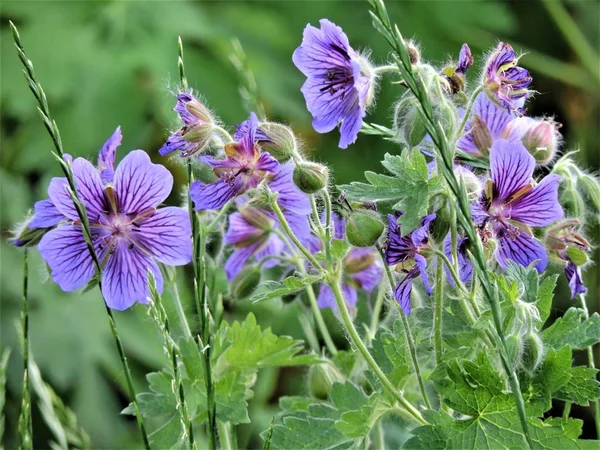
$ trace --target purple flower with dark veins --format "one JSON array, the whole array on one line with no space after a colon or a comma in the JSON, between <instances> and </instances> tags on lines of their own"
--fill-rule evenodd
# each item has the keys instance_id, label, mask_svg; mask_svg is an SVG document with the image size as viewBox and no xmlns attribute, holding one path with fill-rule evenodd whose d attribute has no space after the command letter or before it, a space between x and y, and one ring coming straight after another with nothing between
<instances>
[{"instance_id":1,"label":"purple flower with dark veins","mask_svg":"<svg viewBox=\"0 0 600 450\"><path fill-rule=\"evenodd\" d=\"M463 284L467 285L471 282L473 274L473 266L467 255L467 248L469 245L469 238L462 236L457 236L457 247L458 271L458 276ZM451 236L449 233L444 240L444 252L447 258L452 262L453 258ZM451 286L455 287L455 282L447 266L446 269L446 275Z\"/></svg>"},{"instance_id":2,"label":"purple flower with dark veins","mask_svg":"<svg viewBox=\"0 0 600 450\"><path fill-rule=\"evenodd\" d=\"M346 302L351 311L355 310L358 297L358 289L362 289L368 293L372 292L379 284L383 273L377 252L372 246L365 248L352 248L342 262L343 268L343 274L342 291ZM337 312L337 304L331 288L328 285L321 283L317 301L320 308L330 308ZM345 239L345 218L340 217L336 214L332 214L333 238L338 239Z\"/></svg>"},{"instance_id":3,"label":"purple flower with dark veins","mask_svg":"<svg viewBox=\"0 0 600 450\"><path fill-rule=\"evenodd\" d=\"M459 55L458 62L443 69L441 74L449 84L452 93L455 94L464 91L466 83L466 74L468 70L474 63L474 59L469 46L466 43L462 45Z\"/></svg>"},{"instance_id":4,"label":"purple flower with dark veins","mask_svg":"<svg viewBox=\"0 0 600 450\"><path fill-rule=\"evenodd\" d=\"M374 91L375 75L367 60L350 47L348 39L342 29L326 19L321 19L319 29L308 24L304 30L302 45L294 51L293 61L296 66L307 78L302 88L308 109L313 117L313 128L320 133L328 133L341 123L339 147L344 149L355 142L362 125L362 119L366 114L366 108L371 103Z\"/></svg>"},{"instance_id":5,"label":"purple flower with dark veins","mask_svg":"<svg viewBox=\"0 0 600 450\"><path fill-rule=\"evenodd\" d=\"M72 170L79 195L87 210L93 246L100 262L103 266L102 279L102 292L108 307L121 311L132 306L135 302L146 303L149 292L147 279L149 269L154 275L158 289L162 292L163 278L156 262L174 266L187 264L191 259L191 232L188 214L184 209L176 207L157 208L170 194L174 182L167 168L152 163L146 153L140 150L130 152L114 170L115 152L121 137L119 128L101 149L98 169L82 157L72 161ZM95 268L86 244L78 214L67 190L68 183L66 178L53 178L48 189L49 198L42 205L36 204L35 225L47 227L59 225L44 235L38 246L41 255L50 268L53 280L65 291L73 291L85 286L95 274Z\"/></svg>"},{"instance_id":6,"label":"purple flower with dark veins","mask_svg":"<svg viewBox=\"0 0 600 450\"><path fill-rule=\"evenodd\" d=\"M215 210L220 208L231 199L239 196L251 189L257 187L262 180L277 173L280 167L278 161L266 152L262 152L257 142L257 134L258 121L255 114L251 113L250 120L246 132L238 142L226 144L225 149L226 158L222 160L217 160L210 156L204 156L199 159L212 167L219 180L208 184L195 180L190 189L190 196L194 202L196 211L209 210Z\"/></svg>"},{"instance_id":7,"label":"purple flower with dark veins","mask_svg":"<svg viewBox=\"0 0 600 450\"><path fill-rule=\"evenodd\" d=\"M490 56L485 67L483 77L483 84L487 92L496 103L505 108L511 111L522 111L525 101L532 93L528 88L532 80L531 76L527 70L517 65L519 61L512 47L508 44L500 42L494 53Z\"/></svg>"},{"instance_id":8,"label":"purple flower with dark veins","mask_svg":"<svg viewBox=\"0 0 600 450\"><path fill-rule=\"evenodd\" d=\"M533 236L529 227L542 227L552 224L563 217L563 211L558 201L558 187L561 177L557 175L548 175L536 185L531 184L536 162L521 143L511 143L505 140L498 140L493 144L490 154L490 179L476 204L472 205L473 220L478 224L485 243L488 236L496 237L499 244L496 257L501 267L506 268L509 259L526 267L535 261L538 272L544 271L548 261L546 250Z\"/></svg>"},{"instance_id":9,"label":"purple flower with dark veins","mask_svg":"<svg viewBox=\"0 0 600 450\"><path fill-rule=\"evenodd\" d=\"M384 257L386 262L390 266L394 266L405 274L394 290L394 296L401 306L404 313L409 316L411 309L411 296L413 280L420 276L424 286L428 295L431 295L432 290L428 279L428 275L426 271L427 265L427 259L423 254L430 250L429 241L429 225L436 218L436 214L431 214L421 219L421 226L402 238L400 225L397 222L397 217L393 215L388 215L389 228L388 231L388 238Z\"/></svg>"},{"instance_id":10,"label":"purple flower with dark veins","mask_svg":"<svg viewBox=\"0 0 600 450\"><path fill-rule=\"evenodd\" d=\"M465 75L468 69L473 65L474 61L470 48L466 43L462 45L459 55L458 63L456 68L456 72Z\"/></svg>"},{"instance_id":11,"label":"purple flower with dark veins","mask_svg":"<svg viewBox=\"0 0 600 450\"><path fill-rule=\"evenodd\" d=\"M560 256L566 261L566 265L564 269L564 272L571 290L572 298L573 299L578 295L587 293L588 289L584 285L580 268L575 264L571 260L566 254Z\"/></svg>"},{"instance_id":12,"label":"purple flower with dark veins","mask_svg":"<svg viewBox=\"0 0 600 450\"><path fill-rule=\"evenodd\" d=\"M203 151L208 145L212 138L213 121L210 111L198 100L190 93L186 92L182 92L177 95L177 101L174 111L177 112L184 125L168 137L164 145L159 149L159 153L163 156L179 150L182 158L191 157Z\"/></svg>"}]
</instances>

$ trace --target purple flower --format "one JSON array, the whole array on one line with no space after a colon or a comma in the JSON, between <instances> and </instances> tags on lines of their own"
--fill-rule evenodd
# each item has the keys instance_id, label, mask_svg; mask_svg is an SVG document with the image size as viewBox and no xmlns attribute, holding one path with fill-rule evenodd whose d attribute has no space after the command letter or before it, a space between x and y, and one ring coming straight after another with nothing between
<instances>
[{"instance_id":1,"label":"purple flower","mask_svg":"<svg viewBox=\"0 0 600 450\"><path fill-rule=\"evenodd\" d=\"M496 103L505 108L512 111L517 110L522 110L525 100L532 94L528 87L532 80L531 76L527 70L518 66L518 59L512 47L508 44L500 42L494 53L490 57L487 62L484 72L483 84L489 94Z\"/></svg>"},{"instance_id":2,"label":"purple flower","mask_svg":"<svg viewBox=\"0 0 600 450\"><path fill-rule=\"evenodd\" d=\"M102 275L102 292L108 306L117 310L127 309L136 302L146 303L149 293L147 279L149 269L153 272L159 291L162 292L163 279L157 262L169 265L185 265L191 260L191 235L189 218L185 210L175 207L157 208L170 194L173 182L171 174L163 166L152 164L147 154L140 150L130 152L118 166L113 176L106 176L114 167L114 149L120 140L113 136L102 149L99 158L99 170L83 158L74 159L72 169L79 194L86 208L90 224L92 241L97 256L104 268ZM68 183L66 178L53 178L48 189L50 199L35 209L39 224L47 225L59 218L51 214L55 208L62 216L59 226L45 234L38 246L41 255L50 268L53 280L65 291L73 291L85 286L95 274L95 268L85 242L82 229L76 209L67 191Z\"/></svg>"},{"instance_id":3,"label":"purple flower","mask_svg":"<svg viewBox=\"0 0 600 450\"><path fill-rule=\"evenodd\" d=\"M474 61L470 48L465 42L461 48L459 55L458 63L456 68L456 72L465 75L468 69L473 65Z\"/></svg>"},{"instance_id":4,"label":"purple flower","mask_svg":"<svg viewBox=\"0 0 600 450\"><path fill-rule=\"evenodd\" d=\"M210 111L190 93L182 92L177 95L177 102L174 109L178 114L184 125L168 137L164 145L159 149L159 153L164 156L175 151L181 151L180 156L186 158L199 153L207 147L212 137L212 129L213 125Z\"/></svg>"},{"instance_id":5,"label":"purple flower","mask_svg":"<svg viewBox=\"0 0 600 450\"><path fill-rule=\"evenodd\" d=\"M468 153L479 156L483 155L487 155L494 142L500 139L507 139L512 141L521 137L509 135L507 128L510 122L518 117L516 113L512 112L500 107L493 102L486 93L480 93L475 100L473 106L470 116L465 126L465 133L460 138L457 143L457 148Z\"/></svg>"},{"instance_id":6,"label":"purple flower","mask_svg":"<svg viewBox=\"0 0 600 450\"><path fill-rule=\"evenodd\" d=\"M400 270L406 274L395 288L394 293L396 299L407 316L411 311L411 296L413 280L420 276L426 289L427 294L431 295L432 290L428 280L428 276L426 271L427 265L427 261L425 257L422 253L429 249L429 225L436 217L435 213L424 217L421 221L421 226L405 236L402 236L400 226L397 222L397 218L393 215L388 215L389 226L388 233L388 238L385 253L385 261L390 266L400 265ZM410 266L414 261L414 266Z\"/></svg>"},{"instance_id":7,"label":"purple flower","mask_svg":"<svg viewBox=\"0 0 600 450\"><path fill-rule=\"evenodd\" d=\"M343 261L343 277L342 290L346 303L351 310L355 309L358 298L358 288L370 293L379 285L383 272L376 250L371 247L368 248L352 248ZM317 301L320 308L330 308L337 312L337 304L331 288L325 284L321 284ZM345 235L345 219L336 214L332 215L333 238L338 239L343 239Z\"/></svg>"},{"instance_id":8,"label":"purple flower","mask_svg":"<svg viewBox=\"0 0 600 450\"><path fill-rule=\"evenodd\" d=\"M473 274L473 266L467 255L467 249L469 245L469 240L465 237L458 236L457 241L458 276L463 284L468 284L471 282ZM451 262L453 258L451 236L449 233L444 240L444 253ZM455 286L454 278L452 276L449 269L446 266L446 275L451 286Z\"/></svg>"},{"instance_id":9,"label":"purple flower","mask_svg":"<svg viewBox=\"0 0 600 450\"><path fill-rule=\"evenodd\" d=\"M588 291L583 282L580 268L575 264L571 260L565 253L560 257L565 260L567 264L566 265L564 271L566 277L572 294L572 300L579 294L584 294Z\"/></svg>"},{"instance_id":10,"label":"purple flower","mask_svg":"<svg viewBox=\"0 0 600 450\"><path fill-rule=\"evenodd\" d=\"M536 260L536 270L542 272L547 267L547 256L545 248L533 237L529 226L540 227L549 225L563 217L563 211L558 201L558 185L561 178L557 175L548 175L535 186L530 183L536 162L521 143L511 143L505 140L498 140L493 144L490 155L490 179L478 202L472 206L473 219L479 224L481 233L485 235L489 234L498 239L499 245L496 256L501 267L505 268L508 264L508 260L512 260L524 266L528 266Z\"/></svg>"},{"instance_id":11,"label":"purple flower","mask_svg":"<svg viewBox=\"0 0 600 450\"><path fill-rule=\"evenodd\" d=\"M251 112L250 121L246 132L238 142L225 145L226 158L222 160L217 160L209 156L204 156L200 159L211 166L215 174L219 177L218 181L207 184L195 180L190 189L190 196L194 202L196 211L219 209L231 199L241 195L258 185L266 176L276 174L279 169L279 162L267 152L262 152L257 144L256 134L258 123L256 115Z\"/></svg>"},{"instance_id":12,"label":"purple flower","mask_svg":"<svg viewBox=\"0 0 600 450\"><path fill-rule=\"evenodd\" d=\"M366 109L372 98L374 87L374 74L365 59L361 57L350 47L348 39L342 29L326 19L321 19L319 29L308 24L304 30L302 45L294 51L293 61L296 66L307 78L302 88L308 109L313 117L313 128L320 133L331 132L341 121L339 148L346 148L355 141L362 125L362 119L366 114Z\"/></svg>"}]
</instances>

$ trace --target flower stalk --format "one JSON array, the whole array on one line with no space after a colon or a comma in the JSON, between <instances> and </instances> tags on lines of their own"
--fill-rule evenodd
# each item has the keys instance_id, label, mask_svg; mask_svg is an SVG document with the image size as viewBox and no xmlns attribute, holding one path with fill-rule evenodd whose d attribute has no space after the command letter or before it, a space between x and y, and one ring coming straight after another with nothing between
<instances>
[{"instance_id":1,"label":"flower stalk","mask_svg":"<svg viewBox=\"0 0 600 450\"><path fill-rule=\"evenodd\" d=\"M98 277L100 280L101 267L92 243L89 223L85 207L79 196L70 164L65 158L60 135L56 122L52 119L44 90L37 81L34 72L32 63L26 56L19 32L13 23L9 22L19 57L25 69L24 73L30 88L37 101L44 124L53 142L56 153L54 153L58 160L69 185L69 192L81 222L83 234ZM143 418L141 414L137 400L130 368L124 350L114 319L112 311L105 303L110 328L115 342L126 379L128 389L134 408L137 423L146 449L151 449ZM99 288L102 294L101 280L98 282Z\"/></svg>"},{"instance_id":2,"label":"flower stalk","mask_svg":"<svg viewBox=\"0 0 600 450\"><path fill-rule=\"evenodd\" d=\"M28 259L27 248L24 249L23 266L22 315L21 319L23 347L23 382L22 393L21 412L19 417L18 426L20 442L20 448L27 450L33 449L33 435L32 430L31 407L30 385L29 378L29 327L28 304Z\"/></svg>"}]
</instances>

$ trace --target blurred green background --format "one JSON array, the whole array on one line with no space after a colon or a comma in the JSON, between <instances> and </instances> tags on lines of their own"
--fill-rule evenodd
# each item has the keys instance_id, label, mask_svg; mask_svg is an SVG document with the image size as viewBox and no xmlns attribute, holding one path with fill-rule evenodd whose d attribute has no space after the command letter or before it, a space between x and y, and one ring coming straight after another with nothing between
<instances>
[{"instance_id":1,"label":"blurred green background","mask_svg":"<svg viewBox=\"0 0 600 450\"><path fill-rule=\"evenodd\" d=\"M374 63L385 63L389 52L384 41L372 28L366 2L328 1L227 2L143 1L1 1L1 155L0 196L2 240L1 255L1 348L12 347L7 389L5 446L13 449L20 402L21 364L16 325L20 310L22 250L7 245L8 230L21 220L35 201L44 198L50 178L61 174L51 154L52 146L22 74L7 21L16 23L61 132L66 153L92 158L117 125L122 125L124 140L118 158L133 148L146 149L156 161L168 164L180 186L185 179L183 168L158 157L157 151L170 128L177 124L172 93L177 83L177 35L184 39L187 79L228 127L243 120L249 115L238 92L239 76L229 59L233 36L240 40L257 81L259 95L270 119L291 124L303 141L306 152L331 166L339 183L362 179L363 170L380 170L379 162L384 154L399 149L375 137L361 136L357 144L344 151L337 148L338 134L319 135L314 132L299 89L304 79L291 62L291 54L301 41L304 26L326 17L343 27L355 48L370 49ZM484 52L501 38L527 53L521 64L531 70L538 95L529 105L530 115L554 115L566 138L565 150L580 149L576 157L583 167L597 172L600 158L598 132L600 121L598 73L588 72L543 5L537 2L470 1L414 1L388 2L389 13L404 35L419 42L425 59L440 65L456 56L462 42L469 42L480 68ZM121 369L98 292L67 295L47 280L43 264L35 250L30 252L31 349L43 375L76 413L94 448L134 447L138 438L134 421L118 414L127 403ZM253 424L239 427L240 446L261 446L257 433L267 428L279 395L302 391L306 375L304 371L288 369L280 372L261 372L251 410ZM117 322L140 387L145 373L163 365L161 346L143 306L117 315ZM274 303L253 309L262 325L272 325L275 332L303 337L297 321L298 306ZM568 1L565 5L574 21L597 52L600 35L600 3L596 1ZM384 79L375 110L367 120L390 126L394 100L404 90ZM591 310L598 310L599 295L597 265L586 272ZM34 407L34 447L46 447L50 434ZM570 306L568 288L562 277L555 302L556 315ZM228 305L227 319L243 316L250 308L249 304ZM185 299L189 301L189 288L181 272L180 283ZM575 408L572 415L583 418L591 412ZM597 245L598 226L588 232ZM586 426L584 437L595 437L591 427ZM327 319L335 329L335 322L329 314ZM178 202L176 191L170 201ZM470 71L474 82L477 70Z\"/></svg>"}]
</instances>

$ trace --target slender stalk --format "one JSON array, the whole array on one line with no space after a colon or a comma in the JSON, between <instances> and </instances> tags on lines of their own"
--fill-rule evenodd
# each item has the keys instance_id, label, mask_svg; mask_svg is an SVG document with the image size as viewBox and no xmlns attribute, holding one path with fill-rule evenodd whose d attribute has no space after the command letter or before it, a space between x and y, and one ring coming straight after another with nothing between
<instances>
[{"instance_id":1,"label":"slender stalk","mask_svg":"<svg viewBox=\"0 0 600 450\"><path fill-rule=\"evenodd\" d=\"M27 450L33 449L32 441L33 435L32 430L31 407L31 402L29 376L29 327L28 304L28 262L27 247L24 250L23 268L22 313L21 322L22 326L23 352L23 380L22 395L21 412L19 417L18 426L20 442L20 448Z\"/></svg>"},{"instance_id":2,"label":"slender stalk","mask_svg":"<svg viewBox=\"0 0 600 450\"><path fill-rule=\"evenodd\" d=\"M189 159L187 164L188 184L188 210L191 222L192 236L192 258L194 277L194 296L196 307L200 320L199 348L203 355L207 400L207 409L208 413L207 430L209 449L213 450L217 449L217 434L216 413L212 380L211 361L210 330L207 304L205 268L205 235L193 206L193 202L190 195L190 189L194 180L191 162ZM183 48L182 39L178 38L178 64L182 89L187 90L188 86L185 74Z\"/></svg>"},{"instance_id":3,"label":"slender stalk","mask_svg":"<svg viewBox=\"0 0 600 450\"><path fill-rule=\"evenodd\" d=\"M385 293L386 289L384 284L380 284L377 294L375 303L373 308L370 326L370 333L371 340L375 336L379 323L380 316L383 305L383 302L385 297Z\"/></svg>"},{"instance_id":4,"label":"slender stalk","mask_svg":"<svg viewBox=\"0 0 600 450\"><path fill-rule=\"evenodd\" d=\"M456 210L455 206L453 202L449 202L450 204L450 211L451 215L450 220L451 244L452 260L452 265L457 272L459 271L458 250L458 240L457 223Z\"/></svg>"},{"instance_id":5,"label":"slender stalk","mask_svg":"<svg viewBox=\"0 0 600 450\"><path fill-rule=\"evenodd\" d=\"M332 211L331 199L328 190L324 189L322 192L325 206L325 211L326 215L325 220L325 238L324 243L327 261L330 261L331 245Z\"/></svg>"},{"instance_id":6,"label":"slender stalk","mask_svg":"<svg viewBox=\"0 0 600 450\"><path fill-rule=\"evenodd\" d=\"M229 424L221 421L217 421L219 435L221 447L222 450L232 450L232 446L230 438L229 428L230 428Z\"/></svg>"},{"instance_id":7,"label":"slender stalk","mask_svg":"<svg viewBox=\"0 0 600 450\"><path fill-rule=\"evenodd\" d=\"M175 306L176 311L183 333L186 338L191 338L192 336L188 321L183 308L179 292L175 275L169 279L172 294L173 302Z\"/></svg>"},{"instance_id":8,"label":"slender stalk","mask_svg":"<svg viewBox=\"0 0 600 450\"><path fill-rule=\"evenodd\" d=\"M392 56L400 71L408 87L419 102L421 115L424 120L426 129L431 137L438 157L443 162L438 167L451 191L456 198L458 207L458 218L465 233L474 247L473 258L474 266L481 283L480 285L486 299L489 303L498 340L500 344L498 348L503 367L508 377L526 442L529 448L533 448L533 442L530 434L525 405L515 370L508 358L503 327L503 321L498 298L497 288L488 271L487 262L481 241L472 221L470 210L470 204L465 188L459 181L453 171L454 156L453 151L454 146L450 147L446 136L440 123L434 118L433 109L425 86L420 76L413 70L408 51L398 27L391 23L383 0L368 0L372 8L371 15L374 20L374 25L394 50ZM467 122L468 110L463 121ZM458 134L463 133L459 127Z\"/></svg>"},{"instance_id":9,"label":"slender stalk","mask_svg":"<svg viewBox=\"0 0 600 450\"><path fill-rule=\"evenodd\" d=\"M221 127L216 125L213 125L213 131L215 131L223 137L225 141L225 143L230 143L234 141L231 135L230 135L228 131Z\"/></svg>"},{"instance_id":10,"label":"slender stalk","mask_svg":"<svg viewBox=\"0 0 600 450\"><path fill-rule=\"evenodd\" d=\"M434 345L436 360L436 364L440 364L442 361L443 352L442 329L443 298L444 289L443 288L444 284L443 275L444 277L443 262L437 259L436 270L435 294L434 323Z\"/></svg>"},{"instance_id":11,"label":"slender stalk","mask_svg":"<svg viewBox=\"0 0 600 450\"><path fill-rule=\"evenodd\" d=\"M306 339L308 342L309 346L315 353L319 353L321 349L318 340L317 336L310 323L308 319L306 314L299 314L298 317L301 326L304 332Z\"/></svg>"},{"instance_id":12,"label":"slender stalk","mask_svg":"<svg viewBox=\"0 0 600 450\"><path fill-rule=\"evenodd\" d=\"M396 65L394 64L392 65L388 65L380 66L376 67L373 69L376 74L379 75L387 73L398 73L398 69Z\"/></svg>"},{"instance_id":13,"label":"slender stalk","mask_svg":"<svg viewBox=\"0 0 600 450\"><path fill-rule=\"evenodd\" d=\"M431 409L431 403L426 391L418 360L415 342L406 316L400 307L397 302L393 302L397 305L401 319L413 366L424 401L428 409ZM386 276L391 290L392 296L395 288L395 283L389 266L386 264L383 250L378 245L378 250L385 268Z\"/></svg>"},{"instance_id":14,"label":"slender stalk","mask_svg":"<svg viewBox=\"0 0 600 450\"><path fill-rule=\"evenodd\" d=\"M416 421L421 424L427 424L421 414L413 405L409 403L390 381L373 358L360 337L352 321L340 288L340 281L339 276L336 279L330 280L328 284L332 290L343 321L350 336L351 340L354 345L364 358L371 369L384 386L402 407L407 410Z\"/></svg>"},{"instance_id":15,"label":"slender stalk","mask_svg":"<svg viewBox=\"0 0 600 450\"><path fill-rule=\"evenodd\" d=\"M377 450L385 450L385 437L384 433L382 420L379 420L375 428L374 437L374 449Z\"/></svg>"},{"instance_id":16,"label":"slender stalk","mask_svg":"<svg viewBox=\"0 0 600 450\"><path fill-rule=\"evenodd\" d=\"M61 137L56 123L51 116L45 93L42 87L36 80L32 63L25 54L19 33L14 24L10 23L17 52L25 69L24 73L29 85L30 89L38 102L39 109L45 126L53 142L56 151L55 155L68 182L68 189L81 222L82 231L88 250L93 261L98 279L101 280L101 267L92 242L92 236L84 203L80 199L71 167L67 160L65 160ZM112 312L104 302L109 321L110 328L117 347L120 359L126 379L128 390L133 404L138 426L140 430L145 448L150 450L150 446L144 423L137 400L130 370ZM101 294L103 288L100 280L98 284Z\"/></svg>"},{"instance_id":17,"label":"slender stalk","mask_svg":"<svg viewBox=\"0 0 600 450\"><path fill-rule=\"evenodd\" d=\"M600 65L600 58L592 46L588 41L576 23L559 0L543 0L542 3L571 47L582 63L600 85L600 72L597 70Z\"/></svg>"},{"instance_id":18,"label":"slender stalk","mask_svg":"<svg viewBox=\"0 0 600 450\"><path fill-rule=\"evenodd\" d=\"M597 435L598 438L600 438L600 400L596 400L594 403L594 418ZM593 369L596 369L593 350L593 346L587 346L588 366ZM589 319L589 312L587 306L585 294L581 294L578 296L583 310L585 319Z\"/></svg>"},{"instance_id":19,"label":"slender stalk","mask_svg":"<svg viewBox=\"0 0 600 450\"><path fill-rule=\"evenodd\" d=\"M563 412L563 416L562 416L565 420L569 418L570 413L572 405L572 402L568 401L566 401L564 407Z\"/></svg>"},{"instance_id":20,"label":"slender stalk","mask_svg":"<svg viewBox=\"0 0 600 450\"><path fill-rule=\"evenodd\" d=\"M221 208L213 220L213 221L208 224L205 229L205 234L208 236L217 227L228 211L231 204L232 204L233 200L230 200Z\"/></svg>"},{"instance_id":21,"label":"slender stalk","mask_svg":"<svg viewBox=\"0 0 600 450\"><path fill-rule=\"evenodd\" d=\"M469 118L475 101L480 92L483 90L483 86L479 85L472 93L467 105L463 118L455 135L454 142L458 140L463 133L467 122Z\"/></svg>"}]
</instances>

